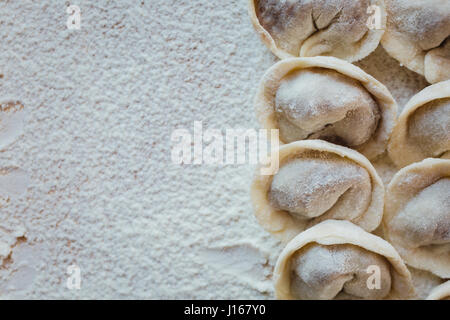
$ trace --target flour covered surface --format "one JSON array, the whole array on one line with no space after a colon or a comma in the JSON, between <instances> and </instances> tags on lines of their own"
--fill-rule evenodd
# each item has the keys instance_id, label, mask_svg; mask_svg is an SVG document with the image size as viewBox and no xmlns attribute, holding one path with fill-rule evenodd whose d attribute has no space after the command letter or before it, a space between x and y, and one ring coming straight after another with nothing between
<instances>
[{"instance_id":1,"label":"flour covered surface","mask_svg":"<svg viewBox=\"0 0 450 320\"><path fill-rule=\"evenodd\" d=\"M264 45L250 24L245 1L235 0L220 2L197 0L90 1L80 0L75 3L81 10L81 28L70 30L66 28L68 3L57 1L1 1L2 23L0 34L3 44L0 54L2 102L15 102L14 112L0 113L0 181L0 299L273 299L275 295L273 269L284 243L262 228L253 214L249 186L254 170L253 165L178 165L171 162L171 136L176 129L192 130L194 121L203 121L203 129L260 128L252 110L258 82L265 71L278 61ZM428 85L423 77L403 68L380 47L360 62L361 68L387 86L402 108L411 96ZM367 41L367 49L359 51L359 43L340 45L331 39L330 44L350 59L355 59L377 41ZM376 86L355 78L381 108L377 127L383 128L385 121L383 102L390 100L367 89ZM68 267L79 267L81 272L81 290L67 289ZM282 221L271 221L272 229L281 230L285 227ZM372 172L367 169L376 190L379 186ZM391 273L391 287L396 288L396 274ZM432 57L442 57L436 48ZM369 132L364 121L361 132ZM311 48L319 50L318 41ZM313 12L317 22L322 19ZM331 20L329 27L339 22Z\"/></svg>"},{"instance_id":2,"label":"flour covered surface","mask_svg":"<svg viewBox=\"0 0 450 320\"><path fill-rule=\"evenodd\" d=\"M23 104L19 101L6 101L0 103L0 151L4 150L10 145L16 141L21 134L23 134L25 117L25 113Z\"/></svg>"}]
</instances>

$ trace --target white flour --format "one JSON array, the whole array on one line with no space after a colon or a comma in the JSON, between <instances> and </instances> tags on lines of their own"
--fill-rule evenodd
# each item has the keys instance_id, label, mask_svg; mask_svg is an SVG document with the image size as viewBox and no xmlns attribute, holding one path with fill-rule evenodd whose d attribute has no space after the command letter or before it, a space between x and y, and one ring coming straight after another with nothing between
<instances>
[{"instance_id":1,"label":"white flour","mask_svg":"<svg viewBox=\"0 0 450 320\"><path fill-rule=\"evenodd\" d=\"M276 60L254 32L247 11L247 1L167 0L74 1L81 9L81 30L66 30L66 4L62 1L23 1L0 2L1 22L0 81L2 96L23 102L27 115L23 135L0 155L1 167L19 167L28 172L30 179L28 192L0 210L0 299L17 298L177 298L274 298L270 275L282 246L258 225L253 215L249 193L253 170L252 166L178 166L170 163L171 134L176 127L192 130L194 121L202 121L206 128L258 128L252 103L260 77ZM359 64L390 88L402 107L408 98L426 85L424 79L403 68L380 48ZM69 290L66 286L68 265L78 265L81 272L81 290Z\"/></svg>"}]
</instances>

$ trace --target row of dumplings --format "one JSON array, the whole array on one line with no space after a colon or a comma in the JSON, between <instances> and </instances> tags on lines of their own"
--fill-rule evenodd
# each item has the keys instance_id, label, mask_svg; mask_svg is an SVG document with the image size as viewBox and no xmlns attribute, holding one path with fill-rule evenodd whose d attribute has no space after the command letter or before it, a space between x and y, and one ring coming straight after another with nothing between
<instances>
[{"instance_id":1,"label":"row of dumplings","mask_svg":"<svg viewBox=\"0 0 450 320\"><path fill-rule=\"evenodd\" d=\"M450 34L450 4L447 0L417 1L386 1L321 0L313 1L291 0L250 0L250 13L256 29L273 52L283 59L267 71L262 80L255 101L256 116L263 128L279 130L279 168L270 175L255 174L251 192L256 218L263 228L287 244L278 259L274 273L276 296L281 299L415 299L419 297L409 270L425 271L439 280L436 287L426 293L428 299L450 299L450 184L450 80L450 45L447 39ZM396 102L385 86L359 68L349 63L365 57L377 47L380 39L386 50L407 67L426 76L427 80L435 84L425 89L412 98L398 117ZM399 170L386 188L371 162L387 153ZM381 10L385 30L369 30L366 25L366 8L374 2ZM375 288L369 285L372 266L377 267L378 277Z\"/></svg>"},{"instance_id":2,"label":"row of dumplings","mask_svg":"<svg viewBox=\"0 0 450 320\"><path fill-rule=\"evenodd\" d=\"M307 139L319 139L352 148L372 160L384 153L388 148L389 156L399 168L429 157L440 158L450 158L450 129L449 125L450 105L450 80L431 85L413 97L407 104L397 120L397 104L386 87L361 69L345 61L332 57L313 57L311 58L293 58L282 60L269 69L263 77L255 101L257 117L262 126L267 129L279 129L280 144L284 144Z\"/></svg>"},{"instance_id":3,"label":"row of dumplings","mask_svg":"<svg viewBox=\"0 0 450 320\"><path fill-rule=\"evenodd\" d=\"M450 80L435 84L414 95L397 120L395 102L386 87L357 67L334 57L286 58L273 66L263 77L255 102L258 119L265 129L279 129L279 168L270 175L262 175L258 169L252 185L252 200L257 221L268 231L288 244L278 260L275 272L277 298L285 299L341 299L358 298L373 299L416 298L410 274L404 262L412 267L430 272L443 279L450 279ZM386 190L382 180L370 161L384 153L386 149L397 166L402 169L394 176ZM367 287L367 268L372 265L380 266L381 273L381 288L374 290ZM370 234L381 227L384 239ZM450 298L449 285L443 287Z\"/></svg>"},{"instance_id":4,"label":"row of dumplings","mask_svg":"<svg viewBox=\"0 0 450 320\"><path fill-rule=\"evenodd\" d=\"M390 55L408 68L424 76L430 84L450 79L450 1L446 0L285 0L249 0L250 16L255 29L272 52L280 58L322 56L333 56L351 62L357 61L367 56L377 48L380 43Z\"/></svg>"}]
</instances>

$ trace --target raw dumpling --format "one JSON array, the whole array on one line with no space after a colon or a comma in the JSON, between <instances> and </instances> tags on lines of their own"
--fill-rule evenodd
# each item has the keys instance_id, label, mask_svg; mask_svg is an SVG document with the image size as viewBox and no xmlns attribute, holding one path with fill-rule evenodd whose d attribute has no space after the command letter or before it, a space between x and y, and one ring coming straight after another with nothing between
<instances>
[{"instance_id":1,"label":"raw dumpling","mask_svg":"<svg viewBox=\"0 0 450 320\"><path fill-rule=\"evenodd\" d=\"M262 126L267 129L279 129L280 143L286 143L308 139L321 139L355 149L371 160L385 151L392 130L394 126L397 114L397 105L386 87L359 68L351 64L333 57L314 57L312 58L294 58L280 61L267 71L262 80L255 101L255 107L258 119Z\"/></svg>"},{"instance_id":2,"label":"raw dumpling","mask_svg":"<svg viewBox=\"0 0 450 320\"><path fill-rule=\"evenodd\" d=\"M385 29L386 21L386 12L384 0L250 0L250 14L253 25L267 46L281 59L292 57L333 56L352 62L364 58L377 48ZM369 29L369 21L376 13L379 25Z\"/></svg>"},{"instance_id":3,"label":"raw dumpling","mask_svg":"<svg viewBox=\"0 0 450 320\"><path fill-rule=\"evenodd\" d=\"M274 271L275 291L278 299L322 300L327 299L390 299L411 298L415 296L410 274L399 255L391 245L381 238L367 232L355 225L347 221L327 220L301 233L289 242L279 257Z\"/></svg>"},{"instance_id":4,"label":"raw dumpling","mask_svg":"<svg viewBox=\"0 0 450 320\"><path fill-rule=\"evenodd\" d=\"M443 279L428 271L422 270L417 269L410 266L409 265L408 270L410 271L413 283L417 294L416 298L420 300L425 300L429 296L433 289L442 284L444 281Z\"/></svg>"},{"instance_id":5,"label":"raw dumpling","mask_svg":"<svg viewBox=\"0 0 450 320\"><path fill-rule=\"evenodd\" d=\"M427 298L427 300L450 300L450 281L448 281L433 289L430 294Z\"/></svg>"},{"instance_id":6,"label":"raw dumpling","mask_svg":"<svg viewBox=\"0 0 450 320\"><path fill-rule=\"evenodd\" d=\"M431 272L442 278L450 278L450 160L440 159L426 159L421 162L413 164L402 169L395 175L387 189L385 211L383 219L383 225L386 239L392 243L407 264L415 268Z\"/></svg>"},{"instance_id":7,"label":"raw dumpling","mask_svg":"<svg viewBox=\"0 0 450 320\"><path fill-rule=\"evenodd\" d=\"M381 222L384 203L384 187L382 181L369 161L356 151L320 140L308 140L291 143L279 148L279 170L271 175L262 175L258 169L252 185L252 199L256 217L260 224L268 231L285 241L292 239L295 235L309 227L327 219L348 220L353 222L368 231L373 231Z\"/></svg>"},{"instance_id":8,"label":"raw dumpling","mask_svg":"<svg viewBox=\"0 0 450 320\"><path fill-rule=\"evenodd\" d=\"M383 46L389 54L410 69L422 75L424 75L428 82L435 83L450 79L450 1L446 0L386 0L386 6L388 14L388 18L386 31L381 41Z\"/></svg>"},{"instance_id":9,"label":"raw dumpling","mask_svg":"<svg viewBox=\"0 0 450 320\"><path fill-rule=\"evenodd\" d=\"M445 81L426 88L411 99L405 107L394 129L389 147L389 153L391 158L398 167L402 167L412 163L417 162L429 157L438 158L450 158L450 81Z\"/></svg>"}]
</instances>

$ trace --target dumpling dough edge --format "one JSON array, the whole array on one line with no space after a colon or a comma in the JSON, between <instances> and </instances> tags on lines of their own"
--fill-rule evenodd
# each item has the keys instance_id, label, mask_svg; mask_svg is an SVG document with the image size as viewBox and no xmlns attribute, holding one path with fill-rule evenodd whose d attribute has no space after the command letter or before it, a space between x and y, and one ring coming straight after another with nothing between
<instances>
[{"instance_id":1,"label":"dumpling dough edge","mask_svg":"<svg viewBox=\"0 0 450 320\"><path fill-rule=\"evenodd\" d=\"M427 87L411 98L404 108L393 130L388 147L389 156L398 167L403 167L409 164L420 161L429 157L426 155L422 154L418 146L413 143L408 143L407 135L408 127L407 127L409 118L415 111L433 101L445 98L450 98L450 80L447 80Z\"/></svg>"},{"instance_id":2,"label":"dumpling dough edge","mask_svg":"<svg viewBox=\"0 0 450 320\"><path fill-rule=\"evenodd\" d=\"M363 59L372 53L377 48L380 43L386 28L387 17L386 6L384 0L374 0L374 4L381 8L381 19L382 29L378 30L369 30L370 34L365 41L365 43L358 52L344 58L349 62L355 62ZM281 59L293 58L300 56L295 56L279 48L270 34L260 23L256 11L255 0L248 0L248 10L252 24L255 30L259 35L263 42L271 51L276 56Z\"/></svg>"},{"instance_id":3,"label":"dumpling dough edge","mask_svg":"<svg viewBox=\"0 0 450 320\"><path fill-rule=\"evenodd\" d=\"M389 6L386 6L388 21L387 19L386 29L381 39L381 44L387 53L401 64L405 66L409 69L425 77L428 82L433 83L434 80L428 75L425 69L425 60L427 56L427 52L425 52L408 39L401 31L397 30L388 17L395 14L389 12ZM393 0L387 0L388 2ZM391 23L392 27L390 29Z\"/></svg>"},{"instance_id":4,"label":"dumpling dough edge","mask_svg":"<svg viewBox=\"0 0 450 320\"><path fill-rule=\"evenodd\" d=\"M274 272L275 291L277 299L288 300L294 299L290 291L290 278L291 272L289 272L290 265L289 262L291 256L298 250L308 244L313 242L324 245L345 244L350 244L355 245L385 257L390 262L393 281L392 284L391 293L384 299L401 299L414 298L416 295L412 282L411 275L400 256L391 244L379 237L365 231L361 228L347 221L328 220L314 226L298 235L288 243L278 258Z\"/></svg>"},{"instance_id":5,"label":"dumpling dough edge","mask_svg":"<svg viewBox=\"0 0 450 320\"><path fill-rule=\"evenodd\" d=\"M434 288L430 293L426 300L441 300L446 298L450 298L450 280Z\"/></svg>"},{"instance_id":6,"label":"dumpling dough edge","mask_svg":"<svg viewBox=\"0 0 450 320\"><path fill-rule=\"evenodd\" d=\"M361 153L371 160L382 154L386 150L389 139L397 118L397 104L388 89L381 83L358 67L351 64L343 60L332 57L313 57L311 58L293 58L280 61L270 68L266 72L261 81L254 102L257 118L262 127L266 129L278 129L278 123L274 106L274 99L281 80L291 71L296 70L316 67L334 70L346 76L354 79L360 82L363 87L369 92L376 101L380 109L381 119L374 137L357 149ZM279 144L284 144L281 140Z\"/></svg>"},{"instance_id":7,"label":"dumpling dough edge","mask_svg":"<svg viewBox=\"0 0 450 320\"><path fill-rule=\"evenodd\" d=\"M375 230L380 224L382 220L384 201L384 184L369 160L354 150L320 140L303 140L281 146L279 150L279 163L281 167L283 160L292 155L311 150L331 153L347 159L367 170L371 178L372 192L372 197L368 210L355 222L369 232ZM255 174L251 188L251 196L253 205L254 213L259 223L264 229L283 241L288 241L294 237L300 232L306 229L307 222L303 223L298 219L293 218L290 214L284 211L278 210L272 207L268 198L268 191L272 183L273 175L261 175L259 167Z\"/></svg>"},{"instance_id":8,"label":"dumpling dough edge","mask_svg":"<svg viewBox=\"0 0 450 320\"><path fill-rule=\"evenodd\" d=\"M435 256L429 253L426 249L420 248L412 249L404 248L399 244L394 241L389 227L389 223L394 216L401 211L411 198L418 193L412 194L410 188L413 187L419 192L433 183L443 177L450 177L450 160L428 158L421 162L410 165L400 170L393 178L391 182L387 187L384 213L382 225L383 227L385 238L395 247L407 264L417 269L428 271L442 278L450 278L450 267L448 262L442 261L441 256ZM414 182L408 181L411 175L424 177L421 185L417 183L418 177Z\"/></svg>"}]
</instances>

